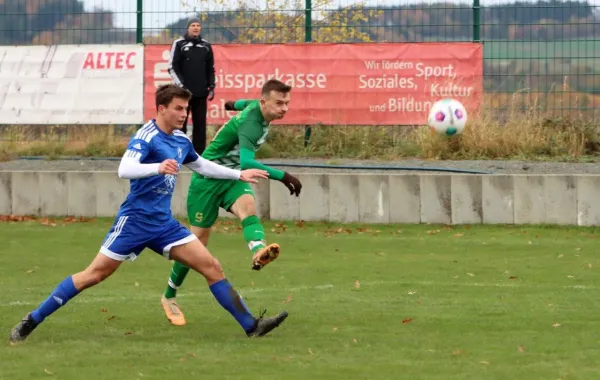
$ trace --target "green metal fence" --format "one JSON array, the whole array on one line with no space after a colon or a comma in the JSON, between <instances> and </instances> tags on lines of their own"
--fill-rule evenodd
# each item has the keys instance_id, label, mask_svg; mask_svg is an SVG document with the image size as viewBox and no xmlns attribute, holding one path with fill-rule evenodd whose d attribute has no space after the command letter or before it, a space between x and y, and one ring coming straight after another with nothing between
<instances>
[{"instance_id":1,"label":"green metal fence","mask_svg":"<svg viewBox=\"0 0 600 380\"><path fill-rule=\"evenodd\" d=\"M485 105L496 109L527 109L533 107L554 116L577 115L599 120L600 115L600 5L583 1L514 2L493 0L482 2L424 2L404 0L375 0L359 2L352 0L192 0L166 1L162 0L0 0L0 45L46 44L127 43L143 42L147 44L168 43L184 32L187 18L197 14L203 19L203 37L214 43L275 43L313 41L358 42L479 41L484 42Z\"/></svg>"}]
</instances>

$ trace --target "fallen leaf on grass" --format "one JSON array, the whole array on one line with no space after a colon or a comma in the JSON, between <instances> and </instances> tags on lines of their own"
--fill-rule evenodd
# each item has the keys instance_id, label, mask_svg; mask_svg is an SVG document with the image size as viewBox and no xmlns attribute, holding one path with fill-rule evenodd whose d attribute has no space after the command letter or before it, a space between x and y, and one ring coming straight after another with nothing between
<instances>
[{"instance_id":1,"label":"fallen leaf on grass","mask_svg":"<svg viewBox=\"0 0 600 380\"><path fill-rule=\"evenodd\" d=\"M9 222L17 222L32 221L37 219L34 217L28 216L8 215L1 215L0 217L0 221Z\"/></svg>"},{"instance_id":2,"label":"fallen leaf on grass","mask_svg":"<svg viewBox=\"0 0 600 380\"><path fill-rule=\"evenodd\" d=\"M476 276L475 275L471 273L468 273L466 274L472 277Z\"/></svg>"},{"instance_id":3,"label":"fallen leaf on grass","mask_svg":"<svg viewBox=\"0 0 600 380\"><path fill-rule=\"evenodd\" d=\"M525 350L524 346L520 345L518 347L518 351L522 353L526 351Z\"/></svg>"},{"instance_id":4,"label":"fallen leaf on grass","mask_svg":"<svg viewBox=\"0 0 600 380\"><path fill-rule=\"evenodd\" d=\"M358 344L358 342L356 338L354 338L353 341L355 344Z\"/></svg>"},{"instance_id":5,"label":"fallen leaf on grass","mask_svg":"<svg viewBox=\"0 0 600 380\"><path fill-rule=\"evenodd\" d=\"M292 301L292 296L290 295L288 295L287 299L281 302L284 304L286 304Z\"/></svg>"},{"instance_id":6,"label":"fallen leaf on grass","mask_svg":"<svg viewBox=\"0 0 600 380\"><path fill-rule=\"evenodd\" d=\"M517 276L511 276L507 279L512 280L513 280L517 278Z\"/></svg>"},{"instance_id":7,"label":"fallen leaf on grass","mask_svg":"<svg viewBox=\"0 0 600 380\"><path fill-rule=\"evenodd\" d=\"M401 321L403 322L401 323L406 324L411 322L414 320L411 318L407 318Z\"/></svg>"},{"instance_id":8,"label":"fallen leaf on grass","mask_svg":"<svg viewBox=\"0 0 600 380\"><path fill-rule=\"evenodd\" d=\"M410 295L413 295L417 293L416 291L408 291L409 296Z\"/></svg>"},{"instance_id":9,"label":"fallen leaf on grass","mask_svg":"<svg viewBox=\"0 0 600 380\"><path fill-rule=\"evenodd\" d=\"M332 331L335 332L339 331L338 330L338 328L337 327L333 327Z\"/></svg>"},{"instance_id":10,"label":"fallen leaf on grass","mask_svg":"<svg viewBox=\"0 0 600 380\"><path fill-rule=\"evenodd\" d=\"M442 231L440 230L430 230L426 232L428 233L427 234L431 235L440 233Z\"/></svg>"},{"instance_id":11,"label":"fallen leaf on grass","mask_svg":"<svg viewBox=\"0 0 600 380\"><path fill-rule=\"evenodd\" d=\"M179 361L184 361L190 358L196 357L197 356L193 353L190 353L185 356L180 358Z\"/></svg>"},{"instance_id":12,"label":"fallen leaf on grass","mask_svg":"<svg viewBox=\"0 0 600 380\"><path fill-rule=\"evenodd\" d=\"M132 331L128 331L124 333L125 336L132 335L133 335L133 332Z\"/></svg>"},{"instance_id":13,"label":"fallen leaf on grass","mask_svg":"<svg viewBox=\"0 0 600 380\"><path fill-rule=\"evenodd\" d=\"M112 316L108 318L107 317L107 321L110 321L116 318L116 316L112 315L114 316Z\"/></svg>"},{"instance_id":14,"label":"fallen leaf on grass","mask_svg":"<svg viewBox=\"0 0 600 380\"><path fill-rule=\"evenodd\" d=\"M360 284L359 280L356 280L354 283L354 287L355 289L359 289L360 288Z\"/></svg>"},{"instance_id":15,"label":"fallen leaf on grass","mask_svg":"<svg viewBox=\"0 0 600 380\"><path fill-rule=\"evenodd\" d=\"M562 326L560 325L562 324L557 323L556 323L551 326L555 328Z\"/></svg>"},{"instance_id":16,"label":"fallen leaf on grass","mask_svg":"<svg viewBox=\"0 0 600 380\"><path fill-rule=\"evenodd\" d=\"M41 224L45 226L56 227L56 224L54 220L51 220L47 218L43 218L45 219L42 219Z\"/></svg>"},{"instance_id":17,"label":"fallen leaf on grass","mask_svg":"<svg viewBox=\"0 0 600 380\"><path fill-rule=\"evenodd\" d=\"M82 217L77 217L79 218L73 217L66 217L61 221L64 223L80 223L92 221L94 219L90 219Z\"/></svg>"},{"instance_id":18,"label":"fallen leaf on grass","mask_svg":"<svg viewBox=\"0 0 600 380\"><path fill-rule=\"evenodd\" d=\"M109 311L105 308L103 307L99 310L103 313L107 313Z\"/></svg>"}]
</instances>

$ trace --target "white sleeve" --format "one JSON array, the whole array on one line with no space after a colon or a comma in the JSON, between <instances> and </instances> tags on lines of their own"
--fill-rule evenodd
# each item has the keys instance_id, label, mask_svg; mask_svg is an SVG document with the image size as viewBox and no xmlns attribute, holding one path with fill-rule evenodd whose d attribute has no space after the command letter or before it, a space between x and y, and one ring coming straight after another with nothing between
<instances>
[{"instance_id":1,"label":"white sleeve","mask_svg":"<svg viewBox=\"0 0 600 380\"><path fill-rule=\"evenodd\" d=\"M123 157L121 161L120 165L118 169L118 177L126 179L135 179L148 177L158 175L158 170L161 163L144 164L140 163L138 159L130 157Z\"/></svg>"},{"instance_id":2,"label":"white sleeve","mask_svg":"<svg viewBox=\"0 0 600 380\"><path fill-rule=\"evenodd\" d=\"M215 163L204 158L199 156L197 160L187 163L186 166L192 170L202 175L213 178L225 179L229 179L236 180L240 178L241 172L240 170L231 169L221 165Z\"/></svg>"}]
</instances>

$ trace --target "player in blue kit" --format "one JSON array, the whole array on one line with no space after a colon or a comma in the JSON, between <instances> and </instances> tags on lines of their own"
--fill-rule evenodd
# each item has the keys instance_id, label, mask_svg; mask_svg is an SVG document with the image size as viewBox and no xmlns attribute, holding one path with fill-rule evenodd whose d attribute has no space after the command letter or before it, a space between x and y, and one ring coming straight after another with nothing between
<instances>
[{"instance_id":1,"label":"player in blue kit","mask_svg":"<svg viewBox=\"0 0 600 380\"><path fill-rule=\"evenodd\" d=\"M113 225L107 234L98 254L86 269L64 279L38 308L29 313L13 329L10 336L10 342L24 341L39 324L82 291L98 284L113 274L125 259L135 260L144 248L148 248L168 259L172 259L189 267L203 275L211 292L221 306L235 318L248 336L263 336L283 322L289 315L285 311L273 317L254 317L225 276L219 263L193 234L172 216L170 204L179 170L182 164L204 176L255 183L261 178L268 178L267 172L255 169L238 171L216 164L201 157L196 153L189 138L181 131L191 93L169 83L158 88L156 94L157 117L146 124L133 136L117 170L120 178L130 179L130 192L118 211Z\"/></svg>"}]
</instances>

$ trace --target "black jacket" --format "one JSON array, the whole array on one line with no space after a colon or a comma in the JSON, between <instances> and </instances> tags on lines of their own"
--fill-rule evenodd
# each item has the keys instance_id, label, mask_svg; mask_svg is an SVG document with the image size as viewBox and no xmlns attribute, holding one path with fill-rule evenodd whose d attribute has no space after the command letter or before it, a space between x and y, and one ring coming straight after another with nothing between
<instances>
[{"instance_id":1,"label":"black jacket","mask_svg":"<svg viewBox=\"0 0 600 380\"><path fill-rule=\"evenodd\" d=\"M201 97L206 97L208 94L208 88L215 88L215 77L214 58L212 46L205 40L200 37L196 38L191 37L186 34L183 38L180 38L174 41L171 48L168 71L173 79L174 83L191 91L194 96Z\"/></svg>"}]
</instances>

